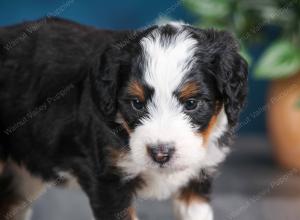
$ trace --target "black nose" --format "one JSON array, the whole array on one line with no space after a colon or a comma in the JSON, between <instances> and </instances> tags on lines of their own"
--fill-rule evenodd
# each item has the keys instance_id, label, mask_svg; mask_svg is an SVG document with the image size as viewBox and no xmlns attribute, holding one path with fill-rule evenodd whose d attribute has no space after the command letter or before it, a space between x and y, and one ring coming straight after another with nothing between
<instances>
[{"instance_id":1,"label":"black nose","mask_svg":"<svg viewBox=\"0 0 300 220\"><path fill-rule=\"evenodd\" d=\"M172 157L175 151L173 144L170 144L169 143L165 144L150 145L147 149L149 154L153 160L154 161L162 165L163 164L167 163Z\"/></svg>"}]
</instances>

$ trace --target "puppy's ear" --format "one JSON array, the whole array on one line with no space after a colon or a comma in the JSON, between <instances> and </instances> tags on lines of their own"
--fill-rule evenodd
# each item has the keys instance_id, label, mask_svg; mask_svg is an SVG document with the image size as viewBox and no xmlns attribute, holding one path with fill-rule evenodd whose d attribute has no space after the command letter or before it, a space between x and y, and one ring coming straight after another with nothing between
<instances>
[{"instance_id":1,"label":"puppy's ear","mask_svg":"<svg viewBox=\"0 0 300 220\"><path fill-rule=\"evenodd\" d=\"M207 53L201 55L208 59L210 72L214 75L218 87L228 120L229 124L231 127L235 126L238 120L240 112L245 103L245 100L247 92L247 86L248 66L246 61L240 56L239 51L239 47L237 42L233 36L229 33L225 31L206 30L198 31L199 36L200 34L200 42L202 41L201 46L204 50L200 53Z\"/></svg>"},{"instance_id":2,"label":"puppy's ear","mask_svg":"<svg viewBox=\"0 0 300 220\"><path fill-rule=\"evenodd\" d=\"M247 62L243 59L239 53L239 49L238 44L232 35L225 31L221 31L217 33L217 38L215 39L218 49L216 49L214 59L216 79L218 84L219 90L223 98L223 102L230 126L235 126L238 120L240 112L244 106L247 93L247 85L248 67Z\"/></svg>"},{"instance_id":3,"label":"puppy's ear","mask_svg":"<svg viewBox=\"0 0 300 220\"><path fill-rule=\"evenodd\" d=\"M96 92L94 99L97 104L102 115L108 119L112 117L116 113L117 109L117 98L119 79L119 72L120 64L118 61L118 56L120 56L120 52L117 48L111 47L107 47L101 55L97 56L92 68L92 83Z\"/></svg>"},{"instance_id":4,"label":"puppy's ear","mask_svg":"<svg viewBox=\"0 0 300 220\"><path fill-rule=\"evenodd\" d=\"M134 31L122 32L116 41L111 43L104 51L100 53L92 66L92 77L91 77L94 82L92 82L95 88L97 97L95 97L96 101L101 112L108 120L117 113L117 103L118 91L124 82L129 78L131 62L133 58L133 54L137 54L140 50L140 46L138 43L140 39L157 27L155 26L152 27L144 30L133 32Z\"/></svg>"}]
</instances>

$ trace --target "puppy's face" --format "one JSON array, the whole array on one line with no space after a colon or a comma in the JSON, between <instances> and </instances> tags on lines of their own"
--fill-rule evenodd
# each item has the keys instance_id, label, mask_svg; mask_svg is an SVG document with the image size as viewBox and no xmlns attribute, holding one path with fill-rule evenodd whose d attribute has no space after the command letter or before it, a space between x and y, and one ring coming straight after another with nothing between
<instances>
[{"instance_id":1,"label":"puppy's face","mask_svg":"<svg viewBox=\"0 0 300 220\"><path fill-rule=\"evenodd\" d=\"M231 118L228 96L221 87L227 86L223 84L222 78L229 80L229 76L217 76L223 70L220 66L222 61L221 53L225 52L225 46L217 51L213 47L218 47L210 36L200 34L194 29L187 26L172 26L168 25L156 28L145 35L135 44L136 50L130 54L130 58L119 70L119 74L123 75L118 87L117 106L118 115L117 120L127 131L129 135L129 150L126 156L125 166L135 167L136 173L148 170L157 170L161 172L176 172L191 169L199 169L209 163L207 157L210 145L218 140L227 129L231 127L235 119ZM223 65L243 65L229 61L233 63ZM235 54L235 48L229 48ZM227 42L217 42L221 45ZM241 60L238 55L234 54L237 58ZM237 104L234 108L238 108Z\"/></svg>"}]
</instances>

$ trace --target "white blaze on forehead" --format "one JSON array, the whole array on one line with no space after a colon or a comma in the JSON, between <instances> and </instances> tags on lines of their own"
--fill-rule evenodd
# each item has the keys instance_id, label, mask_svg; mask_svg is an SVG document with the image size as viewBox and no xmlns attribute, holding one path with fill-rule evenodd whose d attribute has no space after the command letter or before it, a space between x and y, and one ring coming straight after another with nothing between
<instances>
[{"instance_id":1,"label":"white blaze on forehead","mask_svg":"<svg viewBox=\"0 0 300 220\"><path fill-rule=\"evenodd\" d=\"M179 127L188 130L191 125L186 115L182 113L181 108L177 99L173 94L183 82L187 73L189 72L193 64L197 41L191 37L189 32L182 30L182 28L173 26L177 32L171 36L162 36L160 29L156 30L149 36L141 40L141 44L143 49L144 59L144 78L147 84L154 89L154 94L151 102L147 106L149 113L149 117L156 125L163 124L161 128L166 127ZM175 126L174 123L169 123L175 120L177 121L177 125Z\"/></svg>"},{"instance_id":2,"label":"white blaze on forehead","mask_svg":"<svg viewBox=\"0 0 300 220\"><path fill-rule=\"evenodd\" d=\"M147 84L154 89L154 93L150 103L147 104L147 108L150 116L143 121L143 129L147 129L148 136L146 140L155 142L158 141L166 141L175 142L177 145L194 135L191 131L192 126L188 117L182 112L182 108L174 94L174 93L183 82L186 75L192 67L197 41L191 37L189 32L185 31L180 28L176 27L177 33L171 36L162 36L160 29L156 30L147 37L141 40L144 56L144 78ZM183 137L179 140L179 133Z\"/></svg>"},{"instance_id":3,"label":"white blaze on forehead","mask_svg":"<svg viewBox=\"0 0 300 220\"><path fill-rule=\"evenodd\" d=\"M149 85L158 90L157 92L161 95L166 93L170 94L179 86L187 72L189 71L192 65L193 57L195 53L197 41L191 37L189 33L186 31L177 30L180 32L167 38L160 33L158 29L152 33L153 36L142 39L141 44L143 49L145 62L145 70L144 74L145 80Z\"/></svg>"}]
</instances>

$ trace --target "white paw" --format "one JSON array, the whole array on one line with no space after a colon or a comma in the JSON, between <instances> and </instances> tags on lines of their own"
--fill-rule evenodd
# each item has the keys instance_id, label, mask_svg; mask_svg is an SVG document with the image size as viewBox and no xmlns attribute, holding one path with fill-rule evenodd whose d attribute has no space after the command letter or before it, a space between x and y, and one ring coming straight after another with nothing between
<instances>
[{"instance_id":1,"label":"white paw","mask_svg":"<svg viewBox=\"0 0 300 220\"><path fill-rule=\"evenodd\" d=\"M31 220L32 218L32 212L33 214L32 209L28 209L26 212L25 216L25 220Z\"/></svg>"},{"instance_id":2,"label":"white paw","mask_svg":"<svg viewBox=\"0 0 300 220\"><path fill-rule=\"evenodd\" d=\"M140 220L136 217L138 216L133 216L133 219L131 220Z\"/></svg>"},{"instance_id":3,"label":"white paw","mask_svg":"<svg viewBox=\"0 0 300 220\"><path fill-rule=\"evenodd\" d=\"M175 211L178 220L213 220L213 211L211 207L208 203L200 202L192 202L189 204L184 203L179 201L176 201L175 203L176 213Z\"/></svg>"}]
</instances>

